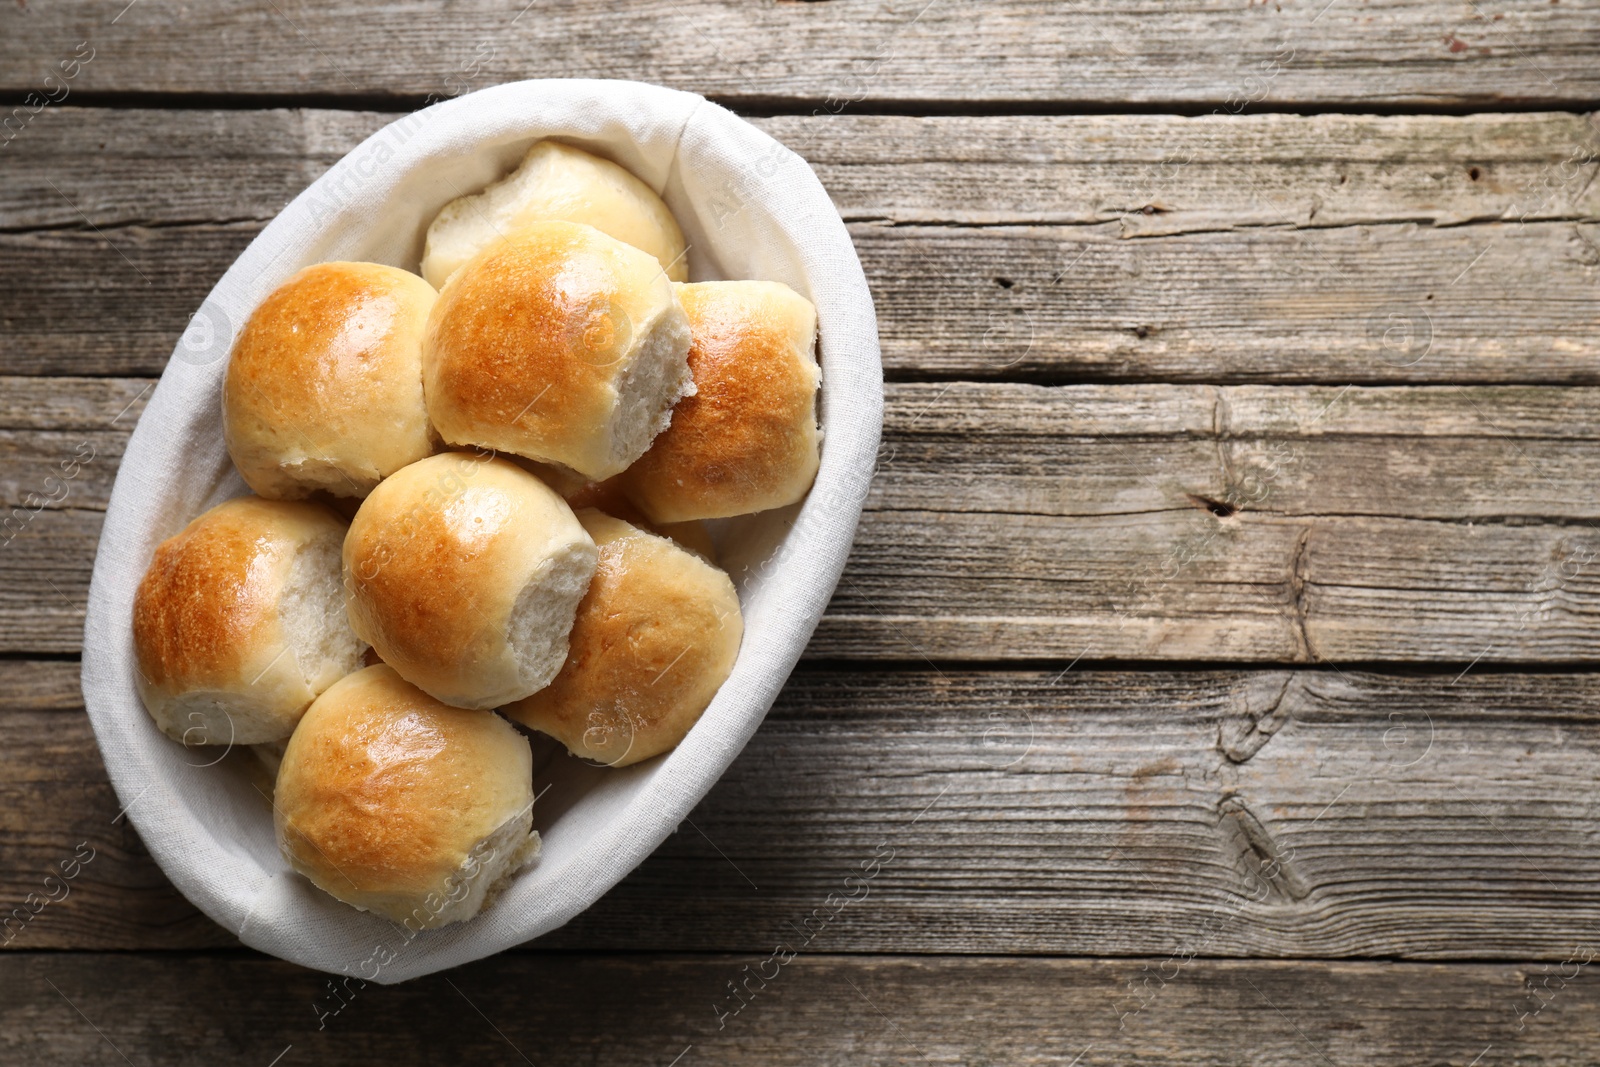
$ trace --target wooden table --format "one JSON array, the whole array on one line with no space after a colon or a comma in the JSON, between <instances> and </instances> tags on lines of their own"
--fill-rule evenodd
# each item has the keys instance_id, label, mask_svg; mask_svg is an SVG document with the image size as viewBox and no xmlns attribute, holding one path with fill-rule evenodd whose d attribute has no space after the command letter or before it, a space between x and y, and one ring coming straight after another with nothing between
<instances>
[{"instance_id":1,"label":"wooden table","mask_svg":"<svg viewBox=\"0 0 1600 1067\"><path fill-rule=\"evenodd\" d=\"M22 1064L1026 1064L1600 1063L1600 461L1600 122L1600 0L1074 2L586 0L396 4L19 0L0 11L0 81L13 116L0 157L0 503L12 510L0 557L0 887L9 910L69 864L68 895L11 930L0 968L0 1062ZM810 159L850 226L877 300L888 381L884 454L850 566L803 665L745 755L662 850L573 925L525 949L397 988L360 988L335 1015L324 977L244 950L175 894L120 813L80 705L78 666L83 605L102 512L128 432L200 298L280 206L372 130L431 99L534 75L628 77L699 91L738 110Z\"/></svg>"}]
</instances>

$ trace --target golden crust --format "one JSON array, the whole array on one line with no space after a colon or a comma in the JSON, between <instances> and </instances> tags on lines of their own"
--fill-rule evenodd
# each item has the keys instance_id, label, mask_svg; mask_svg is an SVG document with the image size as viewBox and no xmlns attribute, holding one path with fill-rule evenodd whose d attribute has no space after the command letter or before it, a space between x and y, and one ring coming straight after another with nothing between
<instances>
[{"instance_id":1,"label":"golden crust","mask_svg":"<svg viewBox=\"0 0 1600 1067\"><path fill-rule=\"evenodd\" d=\"M654 258L588 227L560 221L529 225L476 256L451 277L430 317L423 348L424 391L430 417L447 443L487 447L596 476L609 474L612 428L618 406L618 382L660 316L680 313L670 285Z\"/></svg>"},{"instance_id":2,"label":"golden crust","mask_svg":"<svg viewBox=\"0 0 1600 1067\"><path fill-rule=\"evenodd\" d=\"M816 317L811 303L778 282L700 282L674 286L692 328L689 364L698 392L678 402L670 425L623 477L628 496L656 523L726 517L792 504L802 498L814 479L820 458L814 399L821 375L814 356Z\"/></svg>"},{"instance_id":3,"label":"golden crust","mask_svg":"<svg viewBox=\"0 0 1600 1067\"><path fill-rule=\"evenodd\" d=\"M301 499L319 488L339 496L362 497L379 479L433 451L434 437L426 415L421 386L421 340L437 294L424 280L408 272L375 263L335 262L307 266L269 295L250 317L234 345L223 387L224 432L229 450L246 482L261 496Z\"/></svg>"},{"instance_id":4,"label":"golden crust","mask_svg":"<svg viewBox=\"0 0 1600 1067\"><path fill-rule=\"evenodd\" d=\"M507 634L507 623L521 589L556 551L590 542L565 502L535 477L503 458L446 452L411 465L385 480L366 500L352 522L344 543L343 568L351 623L356 633L411 683L448 702L466 707L491 707L516 695L518 672Z\"/></svg>"},{"instance_id":5,"label":"golden crust","mask_svg":"<svg viewBox=\"0 0 1600 1067\"><path fill-rule=\"evenodd\" d=\"M296 714L315 697L290 653L279 614L280 598L298 548L320 538L338 542L346 525L323 505L246 497L224 502L201 515L158 546L134 597L133 630L141 693L154 718L174 737L186 734L184 724L169 722L168 703L185 693L203 691L242 698L274 718L286 719L285 735Z\"/></svg>"},{"instance_id":6,"label":"golden crust","mask_svg":"<svg viewBox=\"0 0 1600 1067\"><path fill-rule=\"evenodd\" d=\"M272 520L254 500L230 501L208 512L159 545L136 592L134 607L134 637L141 671L157 687L199 686L219 688L239 673L251 646L262 642L277 622L274 595L280 568L289 546L261 535Z\"/></svg>"},{"instance_id":7,"label":"golden crust","mask_svg":"<svg viewBox=\"0 0 1600 1067\"><path fill-rule=\"evenodd\" d=\"M277 777L275 821L280 847L293 866L328 892L344 901L403 918L430 893L442 893L476 846L533 804L530 749L526 738L493 712L449 708L404 681L391 667L378 664L346 677L323 694L308 710L290 741Z\"/></svg>"},{"instance_id":8,"label":"golden crust","mask_svg":"<svg viewBox=\"0 0 1600 1067\"><path fill-rule=\"evenodd\" d=\"M600 549L595 577L579 607L566 663L550 686L504 709L507 716L558 739L575 755L615 766L626 766L670 750L690 731L732 669L743 633L738 600L728 575L669 541L590 508L577 515Z\"/></svg>"}]
</instances>

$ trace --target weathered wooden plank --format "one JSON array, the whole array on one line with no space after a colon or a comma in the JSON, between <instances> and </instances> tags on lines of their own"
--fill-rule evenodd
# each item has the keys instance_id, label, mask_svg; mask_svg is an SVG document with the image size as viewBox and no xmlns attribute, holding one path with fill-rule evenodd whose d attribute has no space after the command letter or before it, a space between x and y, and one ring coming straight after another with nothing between
<instances>
[{"instance_id":1,"label":"weathered wooden plank","mask_svg":"<svg viewBox=\"0 0 1600 1067\"><path fill-rule=\"evenodd\" d=\"M42 111L25 132L3 148L14 184L0 194L0 229L19 230L58 226L114 226L252 220L265 221L371 133L399 117L394 114L329 110L169 110L80 108L67 106ZM94 168L81 167L88 158L97 161Z\"/></svg>"},{"instance_id":2,"label":"weathered wooden plank","mask_svg":"<svg viewBox=\"0 0 1600 1067\"><path fill-rule=\"evenodd\" d=\"M390 98L448 95L527 76L631 77L739 101L817 108L962 101L1006 105L1133 103L1232 108L1320 104L1487 108L1510 103L1586 104L1600 95L1592 44L1600 13L1588 0L1512 7L1493 15L1467 2L1440 6L1415 0L1246 7L1214 2L1184 7L1110 0L1062 5L1036 0L983 4L865 0L751 6L720 0L673 0L630 7L625 27L601 0L527 8L476 2L375 9L351 3L310 5L246 2L176 15L157 5L127 9L119 0L100 0L64 8L29 5L0 15L0 87L9 93L62 89L58 67L86 39L96 50L64 86L69 93L157 93Z\"/></svg>"},{"instance_id":3,"label":"weathered wooden plank","mask_svg":"<svg viewBox=\"0 0 1600 1067\"><path fill-rule=\"evenodd\" d=\"M1600 390L1582 387L1467 386L1442 388L1148 385L1036 386L1024 383L890 383L887 387L883 454L868 508L1061 515L1117 515L1204 506L1204 500L1272 515L1358 514L1462 521L1538 517L1584 520L1598 515L1590 491L1600 459ZM19 506L29 499L48 507L103 508L127 438L155 382L136 378L0 377L0 505Z\"/></svg>"},{"instance_id":4,"label":"weathered wooden plank","mask_svg":"<svg viewBox=\"0 0 1600 1067\"><path fill-rule=\"evenodd\" d=\"M0 661L5 696L0 697L0 731L16 740L0 752L0 824L3 828L4 924L0 939L11 949L64 947L72 944L113 948L142 944L193 947L235 942L179 896L148 855L110 787L84 713L76 662Z\"/></svg>"},{"instance_id":5,"label":"weathered wooden plank","mask_svg":"<svg viewBox=\"0 0 1600 1067\"><path fill-rule=\"evenodd\" d=\"M1165 658L1244 661L1381 660L1594 661L1600 509L1591 490L1600 466L1600 391L1589 388L1511 387L1367 388L1165 385L1045 387L1021 384L897 383L889 386L884 450L853 559L810 654L862 658ZM75 652L100 516L128 433L149 383L137 379L5 379L0 423L62 423L70 429L0 429L0 503L10 510L0 560L0 649Z\"/></svg>"},{"instance_id":6,"label":"weathered wooden plank","mask_svg":"<svg viewBox=\"0 0 1600 1067\"><path fill-rule=\"evenodd\" d=\"M130 228L62 230L0 234L0 268L12 288L0 323L5 329L5 346L0 352L0 369L7 373L82 374L160 373L199 302L264 224L254 222L171 228ZM32 279L10 276L13 271L31 273Z\"/></svg>"},{"instance_id":7,"label":"weathered wooden plank","mask_svg":"<svg viewBox=\"0 0 1600 1067\"><path fill-rule=\"evenodd\" d=\"M755 739L685 826L621 886L541 947L758 951L801 926L823 951L1344 956L1558 959L1590 939L1599 914L1600 841L1592 834L1600 785L1600 675L1358 672L848 671L806 668L797 673ZM0 679L20 670L27 683L0 699L0 895L19 904L82 842L97 850L62 903L50 905L14 938L11 948L184 948L226 940L168 889L122 818L82 715L69 709L75 664L6 665Z\"/></svg>"},{"instance_id":8,"label":"weathered wooden plank","mask_svg":"<svg viewBox=\"0 0 1600 1067\"><path fill-rule=\"evenodd\" d=\"M73 508L100 511L106 506L126 442L156 382L142 379L13 377L0 379L0 535L0 553L21 536L41 509Z\"/></svg>"},{"instance_id":9,"label":"weathered wooden plank","mask_svg":"<svg viewBox=\"0 0 1600 1067\"><path fill-rule=\"evenodd\" d=\"M1600 147L1594 116L1558 113L1445 116L1286 115L940 116L857 115L777 116L751 120L806 157L848 221L1084 224L1115 220L1127 236L1284 224L1332 226L1379 222L1426 222L1441 226L1497 218L1531 221L1600 215L1600 189L1592 183ZM397 116L383 113L292 109L209 111L114 110L62 107L41 114L27 134L6 147L9 182L0 191L0 229L188 223L267 218L364 138Z\"/></svg>"},{"instance_id":10,"label":"weathered wooden plank","mask_svg":"<svg viewBox=\"0 0 1600 1067\"><path fill-rule=\"evenodd\" d=\"M878 302L890 374L1235 380L1594 381L1600 322L1590 311L1600 241L1583 221L1597 218L1599 149L1590 118L1566 115L1377 118L1357 116L919 118L852 116L763 120L769 128L812 159L854 229ZM62 109L8 149L18 167L0 201L0 279L12 294L0 368L21 373L153 373L163 366L195 305L265 219L385 116L297 111L162 113ZM989 228L916 226L928 222L1052 224ZM1494 218L1500 225L1426 230Z\"/></svg>"},{"instance_id":11,"label":"weathered wooden plank","mask_svg":"<svg viewBox=\"0 0 1600 1067\"><path fill-rule=\"evenodd\" d=\"M933 511L868 513L859 530L852 562L809 649L809 655L876 658L896 649L902 658L1144 658L1294 662L1379 660L1593 662L1600 529L1590 525L1477 525L1363 516L1317 519L1243 515L1224 520L1195 509L1144 516L1061 517L988 514L977 520Z\"/></svg>"},{"instance_id":12,"label":"weathered wooden plank","mask_svg":"<svg viewBox=\"0 0 1600 1067\"><path fill-rule=\"evenodd\" d=\"M1225 520L1193 507L1155 514L1070 516L927 511L869 511L864 515L850 564L806 654L814 658L914 660L1076 659L1155 659L1293 663L1391 661L1595 663L1600 530L1588 523L1478 524L1373 516L1278 516L1245 512ZM100 511L45 508L33 514L0 556L0 650L71 653L79 648L89 572L101 522Z\"/></svg>"},{"instance_id":13,"label":"weathered wooden plank","mask_svg":"<svg viewBox=\"0 0 1600 1067\"><path fill-rule=\"evenodd\" d=\"M891 373L936 376L1119 378L1231 381L1545 381L1592 382L1600 329L1592 301L1600 248L1600 229L1569 223L1496 223L1444 229L1402 225L1307 229L1273 228L1125 240L1111 223L1101 227L852 227L883 321L884 363Z\"/></svg>"},{"instance_id":14,"label":"weathered wooden plank","mask_svg":"<svg viewBox=\"0 0 1600 1067\"><path fill-rule=\"evenodd\" d=\"M877 303L886 369L891 376L1318 382L1444 381L1593 383L1600 380L1600 318L1593 310L1595 280L1600 269L1600 223L1512 222L1445 228L1385 224L1329 228L1262 228L1124 239L1111 221L1097 226L961 227L855 223L850 226ZM0 371L12 374L144 374L160 372L204 294L260 228L252 222L0 234L0 282L11 294Z\"/></svg>"},{"instance_id":15,"label":"weathered wooden plank","mask_svg":"<svg viewBox=\"0 0 1600 1067\"><path fill-rule=\"evenodd\" d=\"M1594 418L1600 390L1577 387L1449 387L1441 388L1134 385L1046 387L1019 384L895 383L888 386L881 471L867 505L874 510L968 512L1045 516L1124 516L1220 505L1220 511L1289 517L1356 515L1465 522L1538 518L1584 521L1600 516L1591 488L1600 465L1600 422Z\"/></svg>"},{"instance_id":16,"label":"weathered wooden plank","mask_svg":"<svg viewBox=\"0 0 1600 1067\"><path fill-rule=\"evenodd\" d=\"M31 506L6 508L0 548L0 652L76 653L80 651L89 580L104 511Z\"/></svg>"},{"instance_id":17,"label":"weathered wooden plank","mask_svg":"<svg viewBox=\"0 0 1600 1067\"><path fill-rule=\"evenodd\" d=\"M135 425L154 382L150 379L8 377L0 379L0 431L91 431L128 433Z\"/></svg>"},{"instance_id":18,"label":"weathered wooden plank","mask_svg":"<svg viewBox=\"0 0 1600 1067\"><path fill-rule=\"evenodd\" d=\"M1124 236L1282 225L1333 226L1400 220L1446 225L1508 216L1523 221L1557 217L1594 217L1600 194L1590 183L1600 142L1593 114L1480 114L1461 117L1251 114L1186 117L1159 115L948 117L845 115L827 119L783 115L754 121L808 159L847 218L921 222L1081 224L1116 220Z\"/></svg>"},{"instance_id":19,"label":"weathered wooden plank","mask_svg":"<svg viewBox=\"0 0 1600 1067\"><path fill-rule=\"evenodd\" d=\"M1590 968L1573 964L1409 964L1198 960L1164 967L1170 982L1152 978L1162 961L796 956L781 965L759 956L600 956L512 953L394 988L350 983L336 1000L323 976L251 955L29 955L0 962L0 1009L9 1024L0 1040L10 1060L44 1066L90 1062L189 1064L298 1062L405 1065L444 1062L432 1050L447 1049L450 1062L626 1063L856 1065L865 1063L1262 1065L1369 1064L1592 1063L1600 1049L1594 1014L1600 999ZM735 1002L727 984L742 982L749 991ZM195 1025L195 1006L206 1005L206 1025Z\"/></svg>"},{"instance_id":20,"label":"weathered wooden plank","mask_svg":"<svg viewBox=\"0 0 1600 1067\"><path fill-rule=\"evenodd\" d=\"M26 526L34 509L72 507L102 510L111 490L129 431L40 430L18 431L0 430L0 508L20 508L23 514L10 514L10 525L0 525L0 543L9 543L11 536ZM53 383L62 379L34 379Z\"/></svg>"}]
</instances>

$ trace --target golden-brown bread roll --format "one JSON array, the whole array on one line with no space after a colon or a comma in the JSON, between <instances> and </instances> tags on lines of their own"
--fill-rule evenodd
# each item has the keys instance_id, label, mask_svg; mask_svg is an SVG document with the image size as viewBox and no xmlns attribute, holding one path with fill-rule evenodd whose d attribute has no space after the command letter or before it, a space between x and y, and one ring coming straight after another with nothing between
<instances>
[{"instance_id":1,"label":"golden-brown bread roll","mask_svg":"<svg viewBox=\"0 0 1600 1067\"><path fill-rule=\"evenodd\" d=\"M320 489L338 497L364 497L380 479L434 451L437 439L428 421L421 386L421 341L437 292L416 274L376 263L334 262L307 266L270 294L252 314L234 345L223 386L224 435L230 453L246 482L262 497L300 499Z\"/></svg>"},{"instance_id":2,"label":"golden-brown bread roll","mask_svg":"<svg viewBox=\"0 0 1600 1067\"><path fill-rule=\"evenodd\" d=\"M568 631L595 568L596 548L561 497L530 474L504 459L444 452L392 474L369 495L352 522L342 552L351 626L402 677L445 703L466 708L491 708L528 695L549 683L566 656Z\"/></svg>"},{"instance_id":3,"label":"golden-brown bread roll","mask_svg":"<svg viewBox=\"0 0 1600 1067\"><path fill-rule=\"evenodd\" d=\"M165 734L186 744L258 744L287 738L310 701L340 678L359 667L364 648L347 621L340 578L340 553L346 524L321 504L245 498L230 500L206 512L158 546L135 595L133 623L141 699Z\"/></svg>"},{"instance_id":4,"label":"golden-brown bread roll","mask_svg":"<svg viewBox=\"0 0 1600 1067\"><path fill-rule=\"evenodd\" d=\"M689 327L671 285L652 258L590 227L563 222L542 222L517 231L461 268L446 286L431 316L424 344L423 381L429 415L445 442L481 446L569 468L593 480L615 475L639 457L670 420L674 403L694 389L687 363Z\"/></svg>"},{"instance_id":5,"label":"golden-brown bread roll","mask_svg":"<svg viewBox=\"0 0 1600 1067\"><path fill-rule=\"evenodd\" d=\"M539 838L531 832L533 795L530 744L513 726L492 712L447 707L405 681L390 666L377 665L348 676L325 692L308 710L290 740L276 776L275 823L279 847L291 866L329 894L359 909L374 912L418 931L472 918L504 879L538 854Z\"/></svg>"},{"instance_id":6,"label":"golden-brown bread roll","mask_svg":"<svg viewBox=\"0 0 1600 1067\"><path fill-rule=\"evenodd\" d=\"M800 501L813 482L819 465L819 434L814 400L821 375L815 358L816 314L813 305L783 284L759 281L692 283L674 286L690 322L692 339L689 361L697 392L677 404L668 427L622 478L627 494L655 524L726 517L770 509Z\"/></svg>"},{"instance_id":7,"label":"golden-brown bread roll","mask_svg":"<svg viewBox=\"0 0 1600 1067\"><path fill-rule=\"evenodd\" d=\"M613 766L626 766L670 750L684 738L731 672L742 638L742 617L733 585L725 573L677 545L591 508L577 514L599 547L599 565L572 627L571 652L556 679L546 688L503 709L508 716L563 743L572 754Z\"/></svg>"},{"instance_id":8,"label":"golden-brown bread roll","mask_svg":"<svg viewBox=\"0 0 1600 1067\"><path fill-rule=\"evenodd\" d=\"M480 193L459 198L444 207L428 229L422 267L422 276L439 289L467 260L528 223L554 220L585 224L653 256L672 281L687 280L685 242L678 224L661 198L641 180L613 162L555 141L540 141L530 148L517 170Z\"/></svg>"}]
</instances>

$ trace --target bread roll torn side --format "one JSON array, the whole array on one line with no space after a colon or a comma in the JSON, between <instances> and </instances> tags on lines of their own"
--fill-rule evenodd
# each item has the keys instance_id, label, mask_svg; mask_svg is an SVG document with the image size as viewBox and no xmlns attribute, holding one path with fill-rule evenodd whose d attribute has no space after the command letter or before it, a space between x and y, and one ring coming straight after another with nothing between
<instances>
[{"instance_id":1,"label":"bread roll torn side","mask_svg":"<svg viewBox=\"0 0 1600 1067\"><path fill-rule=\"evenodd\" d=\"M512 874L539 854L540 839L532 830L532 762L528 740L495 713L447 707L403 680L392 668L379 664L344 678L315 701L291 738L278 771L275 795L275 826L280 849L293 868L339 900L420 931L474 917Z\"/></svg>"},{"instance_id":2,"label":"bread roll torn side","mask_svg":"<svg viewBox=\"0 0 1600 1067\"><path fill-rule=\"evenodd\" d=\"M595 577L579 607L566 662L550 686L504 709L508 716L563 743L573 755L620 768L671 750L689 733L732 670L744 632L735 589L725 573L670 541L592 509L583 509L577 515L600 549Z\"/></svg>"},{"instance_id":3,"label":"bread roll torn side","mask_svg":"<svg viewBox=\"0 0 1600 1067\"><path fill-rule=\"evenodd\" d=\"M553 679L567 654L568 633L595 566L596 548L565 502L542 481L503 458L444 452L403 469L380 484L358 510L344 543L343 568L352 626L400 676L443 702L463 708L493 708L533 693Z\"/></svg>"},{"instance_id":4,"label":"bread roll torn side","mask_svg":"<svg viewBox=\"0 0 1600 1067\"><path fill-rule=\"evenodd\" d=\"M323 505L246 497L219 504L159 545L135 596L133 626L141 699L165 734L188 745L251 745L286 739L313 698L359 666L365 646L347 622L340 576L340 554L346 524Z\"/></svg>"},{"instance_id":5,"label":"bread roll torn side","mask_svg":"<svg viewBox=\"0 0 1600 1067\"><path fill-rule=\"evenodd\" d=\"M540 141L531 147L516 170L478 194L462 197L446 205L428 228L421 274L438 289L466 262L513 231L538 221L563 221L590 225L611 237L652 255L671 281L687 281L685 241L678 224L661 198L639 178L611 161L556 141Z\"/></svg>"}]
</instances>

